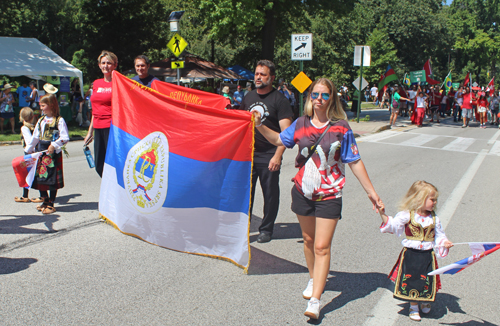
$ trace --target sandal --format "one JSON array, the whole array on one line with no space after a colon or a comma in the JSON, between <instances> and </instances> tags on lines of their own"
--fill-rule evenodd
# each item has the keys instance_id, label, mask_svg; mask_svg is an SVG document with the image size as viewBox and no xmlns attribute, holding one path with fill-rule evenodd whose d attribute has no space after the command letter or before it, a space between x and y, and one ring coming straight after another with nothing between
<instances>
[{"instance_id":1,"label":"sandal","mask_svg":"<svg viewBox=\"0 0 500 326\"><path fill-rule=\"evenodd\" d=\"M429 303L422 303L420 306L422 313L427 314L430 312L431 308L431 304Z\"/></svg>"},{"instance_id":2,"label":"sandal","mask_svg":"<svg viewBox=\"0 0 500 326\"><path fill-rule=\"evenodd\" d=\"M43 214L50 214L56 212L56 209L52 206L46 206L42 211Z\"/></svg>"},{"instance_id":3,"label":"sandal","mask_svg":"<svg viewBox=\"0 0 500 326\"><path fill-rule=\"evenodd\" d=\"M47 206L47 205L48 204L44 203L40 205L37 205L36 209L39 211L43 211Z\"/></svg>"},{"instance_id":4,"label":"sandal","mask_svg":"<svg viewBox=\"0 0 500 326\"><path fill-rule=\"evenodd\" d=\"M30 199L29 198L21 197L15 197L15 202L29 203L30 201Z\"/></svg>"},{"instance_id":5,"label":"sandal","mask_svg":"<svg viewBox=\"0 0 500 326\"><path fill-rule=\"evenodd\" d=\"M411 320L417 321L421 321L421 318L418 311L410 311L409 316Z\"/></svg>"},{"instance_id":6,"label":"sandal","mask_svg":"<svg viewBox=\"0 0 500 326\"><path fill-rule=\"evenodd\" d=\"M33 198L32 197L31 202L36 203L40 203L44 201L44 198L40 197L36 197L38 198Z\"/></svg>"}]
</instances>

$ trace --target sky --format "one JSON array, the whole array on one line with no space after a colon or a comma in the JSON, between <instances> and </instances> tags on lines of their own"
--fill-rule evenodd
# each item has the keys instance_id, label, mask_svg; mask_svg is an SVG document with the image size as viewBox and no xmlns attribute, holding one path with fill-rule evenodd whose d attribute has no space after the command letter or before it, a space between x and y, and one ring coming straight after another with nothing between
<instances>
[{"instance_id":1,"label":"sky","mask_svg":"<svg viewBox=\"0 0 500 326\"><path fill-rule=\"evenodd\" d=\"M453 0L446 0L445 3L446 1L446 5L450 5L451 4Z\"/></svg>"}]
</instances>

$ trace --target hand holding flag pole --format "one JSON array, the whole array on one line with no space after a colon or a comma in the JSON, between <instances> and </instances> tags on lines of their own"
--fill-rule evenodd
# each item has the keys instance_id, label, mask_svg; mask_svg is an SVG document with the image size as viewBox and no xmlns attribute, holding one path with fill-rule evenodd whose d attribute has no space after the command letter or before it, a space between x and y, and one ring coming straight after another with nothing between
<instances>
[{"instance_id":1,"label":"hand holding flag pole","mask_svg":"<svg viewBox=\"0 0 500 326\"><path fill-rule=\"evenodd\" d=\"M482 242L471 242L467 243L456 243L459 244L468 244L472 252L472 256L461 260L446 266L427 274L430 275L451 274L455 274L459 272L477 262L486 256L492 253L500 248L500 242L494 242L490 243Z\"/></svg>"}]
</instances>

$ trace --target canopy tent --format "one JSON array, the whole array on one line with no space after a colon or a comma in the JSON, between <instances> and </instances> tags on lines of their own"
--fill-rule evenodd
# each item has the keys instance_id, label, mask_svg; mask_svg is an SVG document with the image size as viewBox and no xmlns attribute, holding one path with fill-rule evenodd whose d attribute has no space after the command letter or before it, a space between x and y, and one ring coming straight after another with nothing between
<instances>
[{"instance_id":1,"label":"canopy tent","mask_svg":"<svg viewBox=\"0 0 500 326\"><path fill-rule=\"evenodd\" d=\"M234 66L229 67L226 69L230 70L243 77L242 79L250 80L254 80L255 75L254 74L253 72L245 68L238 65L234 65Z\"/></svg>"},{"instance_id":2,"label":"canopy tent","mask_svg":"<svg viewBox=\"0 0 500 326\"><path fill-rule=\"evenodd\" d=\"M180 72L180 77L191 78L218 78L222 79L226 78L233 79L243 79L239 75L229 70L191 54L187 54L184 58L184 67ZM148 73L154 76L175 77L177 76L177 69L171 69L171 60L168 58L157 62L151 63ZM136 72L132 69L124 72L126 74Z\"/></svg>"},{"instance_id":3,"label":"canopy tent","mask_svg":"<svg viewBox=\"0 0 500 326\"><path fill-rule=\"evenodd\" d=\"M82 72L63 59L49 48L34 38L0 37L0 74L14 77L23 75L30 76L43 76L78 77L80 82L80 88L83 96L83 77Z\"/></svg>"}]
</instances>

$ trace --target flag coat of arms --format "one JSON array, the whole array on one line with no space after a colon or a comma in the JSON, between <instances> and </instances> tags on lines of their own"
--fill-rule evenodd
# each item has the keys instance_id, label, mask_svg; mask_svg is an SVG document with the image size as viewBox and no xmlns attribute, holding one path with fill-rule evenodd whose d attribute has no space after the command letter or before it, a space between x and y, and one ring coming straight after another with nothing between
<instances>
[{"instance_id":1,"label":"flag coat of arms","mask_svg":"<svg viewBox=\"0 0 500 326\"><path fill-rule=\"evenodd\" d=\"M113 72L112 119L99 200L99 212L124 233L138 237L148 242L174 250L226 259L245 269L249 266L250 255L249 246L249 214L254 127L250 112L217 109L174 99L147 87L143 87L115 71Z\"/></svg>"}]
</instances>

